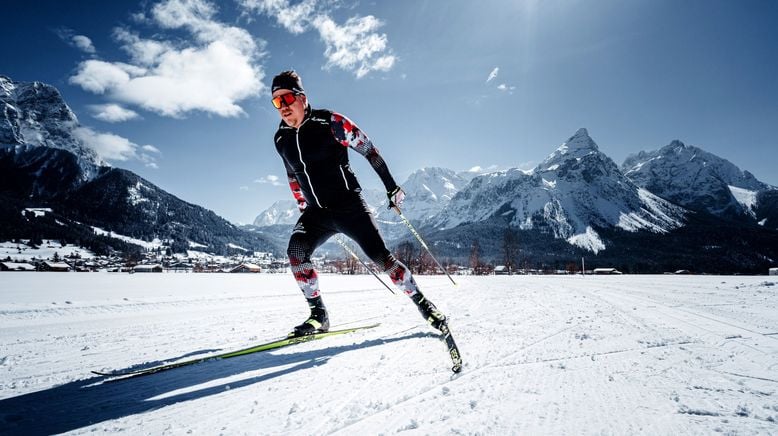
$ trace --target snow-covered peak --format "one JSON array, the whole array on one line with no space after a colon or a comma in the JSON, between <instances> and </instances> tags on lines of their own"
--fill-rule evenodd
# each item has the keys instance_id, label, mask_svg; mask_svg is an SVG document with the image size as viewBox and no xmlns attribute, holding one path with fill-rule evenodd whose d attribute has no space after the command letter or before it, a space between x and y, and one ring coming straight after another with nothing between
<instances>
[{"instance_id":1,"label":"snow-covered peak","mask_svg":"<svg viewBox=\"0 0 778 436\"><path fill-rule=\"evenodd\" d=\"M416 171L410 175L402 186L406 194L411 193L419 197L419 200L436 202L441 201L447 201L468 182L452 170L438 167L427 167Z\"/></svg>"},{"instance_id":2,"label":"snow-covered peak","mask_svg":"<svg viewBox=\"0 0 778 436\"><path fill-rule=\"evenodd\" d=\"M16 87L11 79L6 76L0 75L0 97L5 98L9 98L15 91Z\"/></svg>"},{"instance_id":3,"label":"snow-covered peak","mask_svg":"<svg viewBox=\"0 0 778 436\"><path fill-rule=\"evenodd\" d=\"M532 172L515 169L497 172L477 177L458 193L446 208L430 222L439 229L450 229L459 225L496 219L525 230L539 228L549 231L556 237L593 252L604 250L608 244L599 238L597 229L618 227L628 231L645 231L663 233L683 225L685 211L640 189L620 172L616 164L600 151L585 129L580 129Z\"/></svg>"},{"instance_id":4,"label":"snow-covered peak","mask_svg":"<svg viewBox=\"0 0 778 436\"><path fill-rule=\"evenodd\" d=\"M574 153L578 151L589 152L598 151L598 147L594 140L590 137L586 128L580 128L576 133L567 140L558 150L566 149L570 153Z\"/></svg>"},{"instance_id":5,"label":"snow-covered peak","mask_svg":"<svg viewBox=\"0 0 778 436\"><path fill-rule=\"evenodd\" d=\"M658 150L641 152L628 157L621 168L625 175L638 185L662 197L688 208L705 211L718 216L735 216L745 214L751 215L756 205L757 192L771 189L771 187L755 178L751 173L742 170L727 160L695 146L688 145L678 140L674 141Z\"/></svg>"},{"instance_id":6,"label":"snow-covered peak","mask_svg":"<svg viewBox=\"0 0 778 436\"><path fill-rule=\"evenodd\" d=\"M58 90L54 87L41 82L16 82L5 76L0 76L0 147L46 147L65 150L76 155L87 179L94 177L97 173L96 168L104 163L93 149L86 146L74 133L79 126L78 119L66 103Z\"/></svg>"},{"instance_id":7,"label":"snow-covered peak","mask_svg":"<svg viewBox=\"0 0 778 436\"><path fill-rule=\"evenodd\" d=\"M666 147L673 149L676 153L680 153L688 148L695 148L691 146L687 147L688 146L681 141L681 140L676 139L671 141L671 143Z\"/></svg>"},{"instance_id":8,"label":"snow-covered peak","mask_svg":"<svg viewBox=\"0 0 778 436\"><path fill-rule=\"evenodd\" d=\"M409 219L418 223L422 223L443 210L457 193L468 184L474 173L467 177L462 173L458 173L450 169L437 167L427 167L415 171L400 185L406 194L403 210L404 215ZM383 235L391 239L399 237L406 234L407 230L395 213L387 208L388 199L386 193L383 189L364 189L362 195L374 214ZM299 216L295 202L291 200L283 200L275 203L269 208L261 212L254 221L254 225L260 227L278 224L294 224Z\"/></svg>"},{"instance_id":9,"label":"snow-covered peak","mask_svg":"<svg viewBox=\"0 0 778 436\"><path fill-rule=\"evenodd\" d=\"M719 179L729 185L745 189L756 190L765 189L769 186L758 180L750 173L741 169L727 160L695 146L685 144L679 140L674 141L658 150L646 152L643 151L626 159L622 167L626 175L631 178L642 179L647 172L659 173L665 171L673 172L672 177L681 176L685 178L701 172L714 178Z\"/></svg>"},{"instance_id":10,"label":"snow-covered peak","mask_svg":"<svg viewBox=\"0 0 778 436\"><path fill-rule=\"evenodd\" d=\"M587 128L579 128L572 137L568 138L567 144L574 146L584 146L597 148L597 146L589 135Z\"/></svg>"},{"instance_id":11,"label":"snow-covered peak","mask_svg":"<svg viewBox=\"0 0 778 436\"><path fill-rule=\"evenodd\" d=\"M594 155L599 153L598 147L594 140L590 137L586 128L579 128L566 142L561 145L552 153L536 169L540 171L553 170L565 162L573 160L579 160L588 155Z\"/></svg>"},{"instance_id":12,"label":"snow-covered peak","mask_svg":"<svg viewBox=\"0 0 778 436\"><path fill-rule=\"evenodd\" d=\"M290 199L275 201L270 207L259 214L254 220L253 225L258 226L268 226L280 224L286 224L290 225L295 223L300 214L295 201Z\"/></svg>"}]
</instances>

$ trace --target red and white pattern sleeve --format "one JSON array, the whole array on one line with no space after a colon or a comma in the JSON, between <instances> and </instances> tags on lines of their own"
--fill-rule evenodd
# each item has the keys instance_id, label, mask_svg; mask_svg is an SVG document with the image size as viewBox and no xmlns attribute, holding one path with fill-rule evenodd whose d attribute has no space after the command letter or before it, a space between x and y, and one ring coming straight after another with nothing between
<instances>
[{"instance_id":1,"label":"red and white pattern sleeve","mask_svg":"<svg viewBox=\"0 0 778 436\"><path fill-rule=\"evenodd\" d=\"M330 125L334 138L341 144L346 147L350 147L365 157L374 169L381 179L388 191L392 190L398 186L391 175L385 162L372 142L369 138L358 126L345 116L338 113L333 112L331 118Z\"/></svg>"}]
</instances>

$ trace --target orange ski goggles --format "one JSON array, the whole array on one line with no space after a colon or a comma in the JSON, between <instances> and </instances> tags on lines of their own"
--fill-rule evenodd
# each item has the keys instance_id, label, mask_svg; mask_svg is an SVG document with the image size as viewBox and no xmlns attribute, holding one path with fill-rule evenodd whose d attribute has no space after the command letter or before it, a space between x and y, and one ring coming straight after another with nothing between
<instances>
[{"instance_id":1,"label":"orange ski goggles","mask_svg":"<svg viewBox=\"0 0 778 436\"><path fill-rule=\"evenodd\" d=\"M272 99L272 103L275 108L279 109L284 106L289 106L295 102L297 94L293 93L286 93L273 98Z\"/></svg>"}]
</instances>

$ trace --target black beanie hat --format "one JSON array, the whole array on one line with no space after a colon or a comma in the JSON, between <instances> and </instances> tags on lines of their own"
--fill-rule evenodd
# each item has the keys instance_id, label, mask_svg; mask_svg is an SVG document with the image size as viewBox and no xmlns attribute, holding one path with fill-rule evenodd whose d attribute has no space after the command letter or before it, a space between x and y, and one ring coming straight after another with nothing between
<instances>
[{"instance_id":1,"label":"black beanie hat","mask_svg":"<svg viewBox=\"0 0 778 436\"><path fill-rule=\"evenodd\" d=\"M299 94L305 94L305 91L302 85L302 81L299 75L295 71L291 70L289 71L285 71L280 73L274 77L272 82L271 93L279 89L287 89Z\"/></svg>"}]
</instances>

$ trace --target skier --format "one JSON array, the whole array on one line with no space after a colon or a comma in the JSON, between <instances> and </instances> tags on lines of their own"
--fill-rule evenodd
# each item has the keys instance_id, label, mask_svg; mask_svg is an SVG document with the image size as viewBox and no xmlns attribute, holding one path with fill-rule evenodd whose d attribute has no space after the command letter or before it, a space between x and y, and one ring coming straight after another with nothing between
<instances>
[{"instance_id":1,"label":"skier","mask_svg":"<svg viewBox=\"0 0 778 436\"><path fill-rule=\"evenodd\" d=\"M284 162L291 190L301 213L289 241L287 252L293 274L308 303L311 316L295 328L288 336L301 336L329 331L329 317L321 296L317 274L310 260L314 250L336 233L343 233L358 243L367 256L387 273L395 286L411 298L423 316L433 327L440 329L445 325L446 317L420 291L409 269L390 253L361 194L361 188L349 164L347 149L353 149L365 157L380 177L386 189L390 204L400 206L406 194L395 182L386 164L368 137L347 117L328 110L311 108L300 77L295 71L284 71L273 78L272 85L272 102L282 119L274 138L276 149Z\"/></svg>"}]
</instances>

